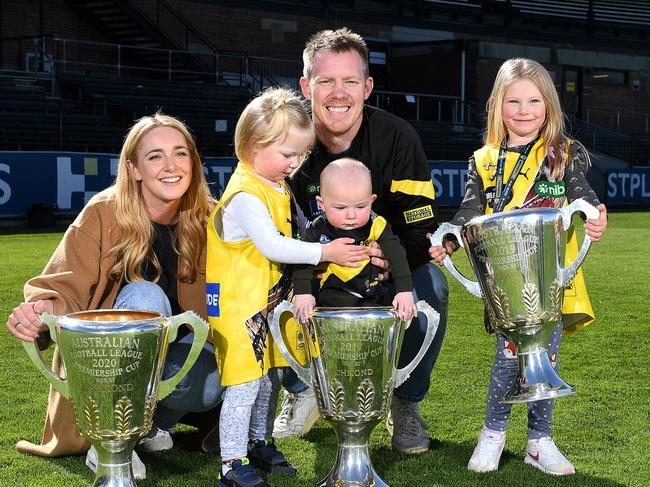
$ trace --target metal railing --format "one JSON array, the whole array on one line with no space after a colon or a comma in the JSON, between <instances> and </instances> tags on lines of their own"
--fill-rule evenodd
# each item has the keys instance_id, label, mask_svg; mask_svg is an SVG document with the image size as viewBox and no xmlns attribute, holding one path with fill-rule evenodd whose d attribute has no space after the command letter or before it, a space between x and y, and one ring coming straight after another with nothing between
<instances>
[{"instance_id":1,"label":"metal railing","mask_svg":"<svg viewBox=\"0 0 650 487\"><path fill-rule=\"evenodd\" d=\"M46 59L51 65L50 73L55 70L64 73L68 71L86 73L90 75L126 77L143 77L173 80L193 78L249 88L256 93L265 87L282 84L297 89L301 71L301 63L282 59L249 56L238 53L213 53L146 47L51 37L23 39L22 51L32 51L39 59ZM210 66L210 70L192 69L182 62L189 57L202 61L195 65ZM30 70L42 72L43 64L33 63ZM144 63L142 59L150 59L150 64Z\"/></svg>"},{"instance_id":2,"label":"metal railing","mask_svg":"<svg viewBox=\"0 0 650 487\"><path fill-rule=\"evenodd\" d=\"M611 155L629 162L633 161L633 141L631 136L610 130L576 118L570 118L568 126L570 134L589 148L595 150Z\"/></svg>"},{"instance_id":3,"label":"metal railing","mask_svg":"<svg viewBox=\"0 0 650 487\"><path fill-rule=\"evenodd\" d=\"M476 102L464 100L457 96L451 96L378 90L374 90L368 100L369 104L388 111L408 120L422 121L443 122L480 128L484 125L484 110L481 105Z\"/></svg>"},{"instance_id":4,"label":"metal railing","mask_svg":"<svg viewBox=\"0 0 650 487\"><path fill-rule=\"evenodd\" d=\"M635 132L641 132L645 134L650 134L650 114L631 110L599 106L592 106L587 109L586 118L587 122L605 126L619 132L624 132L628 133Z\"/></svg>"},{"instance_id":5,"label":"metal railing","mask_svg":"<svg viewBox=\"0 0 650 487\"><path fill-rule=\"evenodd\" d=\"M216 82L235 79L239 85L243 84L243 76L246 71L246 56L239 54L218 54L116 44L60 38L42 38L42 50L50 56L57 70L63 72L71 71L84 72L93 75L101 75L162 78L167 80L186 79L191 76L201 79L207 78ZM202 65L211 66L210 71L188 68L183 62L188 56L203 60ZM149 65L143 63L143 59L150 59Z\"/></svg>"}]
</instances>

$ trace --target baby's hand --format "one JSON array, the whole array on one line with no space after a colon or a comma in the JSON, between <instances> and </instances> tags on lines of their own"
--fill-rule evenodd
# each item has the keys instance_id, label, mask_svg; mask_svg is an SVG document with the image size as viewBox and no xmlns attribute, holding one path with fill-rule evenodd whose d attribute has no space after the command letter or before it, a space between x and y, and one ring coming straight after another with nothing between
<instances>
[{"instance_id":1,"label":"baby's hand","mask_svg":"<svg viewBox=\"0 0 650 487\"><path fill-rule=\"evenodd\" d=\"M407 322L407 328L410 324L410 320L417 315L417 309L414 301L412 292L401 292L396 294L392 303L397 316L402 320Z\"/></svg>"},{"instance_id":2,"label":"baby's hand","mask_svg":"<svg viewBox=\"0 0 650 487\"><path fill-rule=\"evenodd\" d=\"M313 310L315 306L315 299L313 295L309 294L301 294L295 296L295 317L299 323L304 323L310 319L310 315Z\"/></svg>"}]
</instances>

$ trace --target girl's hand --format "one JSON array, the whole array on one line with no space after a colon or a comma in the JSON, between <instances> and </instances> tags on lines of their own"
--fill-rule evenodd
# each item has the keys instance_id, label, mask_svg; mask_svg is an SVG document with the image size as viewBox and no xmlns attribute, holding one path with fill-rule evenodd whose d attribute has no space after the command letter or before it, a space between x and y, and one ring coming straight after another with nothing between
<instances>
[{"instance_id":1,"label":"girl's hand","mask_svg":"<svg viewBox=\"0 0 650 487\"><path fill-rule=\"evenodd\" d=\"M410 324L410 320L417 315L417 309L414 301L412 292L400 292L395 295L392 303L397 316L402 320L407 322L407 328Z\"/></svg>"},{"instance_id":2,"label":"girl's hand","mask_svg":"<svg viewBox=\"0 0 650 487\"><path fill-rule=\"evenodd\" d=\"M607 212L606 208L604 204L600 204L596 207L599 211L599 215L598 219L587 219L584 225L585 233L591 238L592 242L600 241L607 227L608 222L607 217Z\"/></svg>"},{"instance_id":3,"label":"girl's hand","mask_svg":"<svg viewBox=\"0 0 650 487\"><path fill-rule=\"evenodd\" d=\"M431 260L435 261L438 265L442 266L444 260L448 255L452 255L455 249L452 243L447 240L448 239L443 239L443 245L439 246L431 246L429 249L429 253ZM431 238L432 234L427 234L427 238Z\"/></svg>"},{"instance_id":4,"label":"girl's hand","mask_svg":"<svg viewBox=\"0 0 650 487\"><path fill-rule=\"evenodd\" d=\"M335 240L327 244L322 244L322 252L321 261L332 262L343 266L352 267L361 267L360 262L368 259L368 251L366 247L358 245L354 245L354 239L347 237L343 237Z\"/></svg>"},{"instance_id":5,"label":"girl's hand","mask_svg":"<svg viewBox=\"0 0 650 487\"><path fill-rule=\"evenodd\" d=\"M303 323L308 321L310 319L310 315L313 310L315 306L315 299L313 295L309 294L301 294L295 296L295 317L299 323Z\"/></svg>"},{"instance_id":6,"label":"girl's hand","mask_svg":"<svg viewBox=\"0 0 650 487\"><path fill-rule=\"evenodd\" d=\"M44 312L52 313L54 308L54 304L52 300L40 300L33 303L25 302L14 308L10 316L8 317L6 326L11 334L22 340L31 341L37 338L41 332L47 331L47 327L41 320L39 315Z\"/></svg>"}]
</instances>

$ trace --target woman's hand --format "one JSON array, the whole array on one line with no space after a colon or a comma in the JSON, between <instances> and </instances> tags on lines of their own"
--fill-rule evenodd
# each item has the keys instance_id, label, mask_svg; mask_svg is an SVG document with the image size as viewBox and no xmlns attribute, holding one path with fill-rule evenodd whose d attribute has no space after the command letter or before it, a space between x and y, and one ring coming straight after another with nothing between
<instances>
[{"instance_id":1,"label":"woman's hand","mask_svg":"<svg viewBox=\"0 0 650 487\"><path fill-rule=\"evenodd\" d=\"M392 303L398 317L402 320L407 322L407 328L410 324L410 320L417 315L417 311L412 292L400 292L395 295Z\"/></svg>"},{"instance_id":2,"label":"woman's hand","mask_svg":"<svg viewBox=\"0 0 650 487\"><path fill-rule=\"evenodd\" d=\"M334 240L327 244L322 244L322 251L321 262L332 262L343 266L352 267L360 267L360 262L368 259L368 251L365 246L354 245L354 239L347 237Z\"/></svg>"},{"instance_id":3,"label":"woman's hand","mask_svg":"<svg viewBox=\"0 0 650 487\"><path fill-rule=\"evenodd\" d=\"M315 299L313 295L309 294L300 294L295 296L295 318L301 323L307 322L310 318L311 313L315 306Z\"/></svg>"},{"instance_id":4,"label":"woman's hand","mask_svg":"<svg viewBox=\"0 0 650 487\"><path fill-rule=\"evenodd\" d=\"M599 211L599 215L598 219L587 219L584 225L585 233L591 238L592 242L600 241L607 227L608 222L607 217L607 212L606 208L604 204L600 204L596 207Z\"/></svg>"},{"instance_id":5,"label":"woman's hand","mask_svg":"<svg viewBox=\"0 0 650 487\"><path fill-rule=\"evenodd\" d=\"M25 302L14 308L7 320L7 328L11 334L22 340L30 341L38 338L39 334L47 330L47 326L40 320L40 314L44 312L53 313L54 305L52 300L40 300L33 303Z\"/></svg>"}]
</instances>

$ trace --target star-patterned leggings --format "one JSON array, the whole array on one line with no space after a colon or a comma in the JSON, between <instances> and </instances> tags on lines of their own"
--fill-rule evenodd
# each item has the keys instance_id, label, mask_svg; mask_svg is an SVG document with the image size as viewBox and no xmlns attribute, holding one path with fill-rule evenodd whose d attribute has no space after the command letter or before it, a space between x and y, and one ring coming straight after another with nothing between
<instances>
[{"instance_id":1,"label":"star-patterned leggings","mask_svg":"<svg viewBox=\"0 0 650 487\"><path fill-rule=\"evenodd\" d=\"M492 430L505 431L508 423L508 418L513 404L505 404L500 402L501 398L505 395L515 382L518 372L518 361L515 350L514 345L499 333L496 333L496 352L490 375L487 400L485 425ZM537 439L551 435L552 410L554 401L550 399L531 402L527 403L528 407L528 439ZM548 354L554 368L558 369L557 354L561 340L563 328L561 322L550 335L548 346Z\"/></svg>"},{"instance_id":2,"label":"star-patterned leggings","mask_svg":"<svg viewBox=\"0 0 650 487\"><path fill-rule=\"evenodd\" d=\"M248 454L248 440L271 439L280 386L279 381L270 378L267 374L260 379L241 384L228 386L224 394L219 426L221 456L223 462L244 457Z\"/></svg>"}]
</instances>

